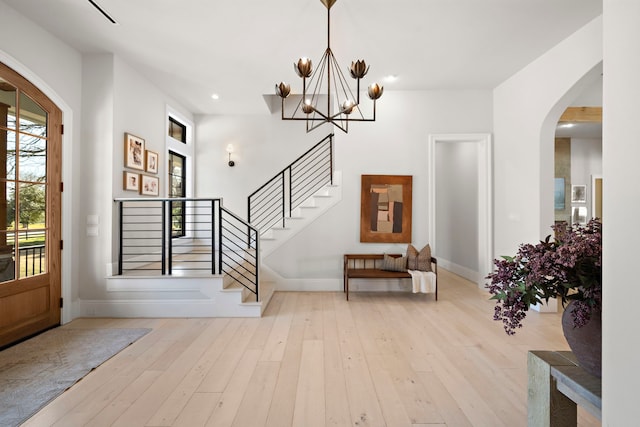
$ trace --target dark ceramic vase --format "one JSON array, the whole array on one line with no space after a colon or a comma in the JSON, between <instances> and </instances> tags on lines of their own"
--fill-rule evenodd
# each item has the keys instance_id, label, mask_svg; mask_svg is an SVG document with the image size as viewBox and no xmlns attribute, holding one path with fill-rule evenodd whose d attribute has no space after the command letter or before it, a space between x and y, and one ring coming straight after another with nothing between
<instances>
[{"instance_id":1,"label":"dark ceramic vase","mask_svg":"<svg viewBox=\"0 0 640 427\"><path fill-rule=\"evenodd\" d=\"M575 302L571 301L565 308L562 318L562 324L564 335L574 355L578 361L579 366L589 373L600 378L601 376L602 344L602 330L601 311L592 312L591 318L587 324L579 328L573 327L573 319L572 312Z\"/></svg>"}]
</instances>

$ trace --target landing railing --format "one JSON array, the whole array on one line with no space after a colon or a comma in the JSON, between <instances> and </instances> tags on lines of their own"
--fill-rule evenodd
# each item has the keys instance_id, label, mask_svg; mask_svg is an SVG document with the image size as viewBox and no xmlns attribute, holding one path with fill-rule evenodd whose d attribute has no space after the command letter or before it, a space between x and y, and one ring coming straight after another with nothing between
<instances>
[{"instance_id":1,"label":"landing railing","mask_svg":"<svg viewBox=\"0 0 640 427\"><path fill-rule=\"evenodd\" d=\"M258 231L252 226L223 207L221 199L163 198L129 198L115 200L118 210L119 231L118 248L118 275L226 275L255 295L258 302L258 282L259 262L257 236Z\"/></svg>"},{"instance_id":2,"label":"landing railing","mask_svg":"<svg viewBox=\"0 0 640 427\"><path fill-rule=\"evenodd\" d=\"M248 222L254 226L263 233L280 222L285 227L285 218L292 215L292 211L324 186L333 183L333 133L323 139L249 196L248 201Z\"/></svg>"}]
</instances>

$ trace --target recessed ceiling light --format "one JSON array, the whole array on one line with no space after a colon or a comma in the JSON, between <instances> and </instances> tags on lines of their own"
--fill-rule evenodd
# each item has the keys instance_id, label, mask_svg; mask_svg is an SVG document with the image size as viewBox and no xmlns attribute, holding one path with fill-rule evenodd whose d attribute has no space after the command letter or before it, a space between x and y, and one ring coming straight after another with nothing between
<instances>
[{"instance_id":1,"label":"recessed ceiling light","mask_svg":"<svg viewBox=\"0 0 640 427\"><path fill-rule=\"evenodd\" d=\"M571 128L575 126L575 124L573 123L563 123L558 125L560 126L558 127L565 128Z\"/></svg>"},{"instance_id":2,"label":"recessed ceiling light","mask_svg":"<svg viewBox=\"0 0 640 427\"><path fill-rule=\"evenodd\" d=\"M384 81L390 83L394 82L398 79L398 75L392 74L394 75L388 75L384 77Z\"/></svg>"},{"instance_id":3,"label":"recessed ceiling light","mask_svg":"<svg viewBox=\"0 0 640 427\"><path fill-rule=\"evenodd\" d=\"M215 93L211 95L211 97L213 100L217 100L219 99L219 95Z\"/></svg>"}]
</instances>

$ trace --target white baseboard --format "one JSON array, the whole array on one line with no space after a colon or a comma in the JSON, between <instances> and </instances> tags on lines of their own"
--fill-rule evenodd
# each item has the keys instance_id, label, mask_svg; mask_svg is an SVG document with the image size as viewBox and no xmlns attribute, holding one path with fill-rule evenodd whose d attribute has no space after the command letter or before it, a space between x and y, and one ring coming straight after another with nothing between
<instances>
[{"instance_id":1,"label":"white baseboard","mask_svg":"<svg viewBox=\"0 0 640 427\"><path fill-rule=\"evenodd\" d=\"M446 259L438 258L438 268L443 267L442 268L460 276L477 284L479 287L484 288L487 281L484 276L484 275L479 272L475 271L463 266L461 266Z\"/></svg>"}]
</instances>

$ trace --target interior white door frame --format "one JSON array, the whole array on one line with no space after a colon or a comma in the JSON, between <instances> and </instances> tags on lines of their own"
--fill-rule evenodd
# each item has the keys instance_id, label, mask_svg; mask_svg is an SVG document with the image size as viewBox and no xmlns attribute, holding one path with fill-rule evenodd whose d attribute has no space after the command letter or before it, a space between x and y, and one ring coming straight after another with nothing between
<instances>
[{"instance_id":1,"label":"interior white door frame","mask_svg":"<svg viewBox=\"0 0 640 427\"><path fill-rule=\"evenodd\" d=\"M476 143L478 148L478 258L480 271L477 280L479 286L485 286L483 278L493 269L493 202L492 143L491 134L486 134L430 134L428 140L427 159L429 167L428 221L429 239L431 243L433 252L437 255L436 238L437 231L436 204L436 170L438 166L435 157L437 144L461 142Z\"/></svg>"}]
</instances>

